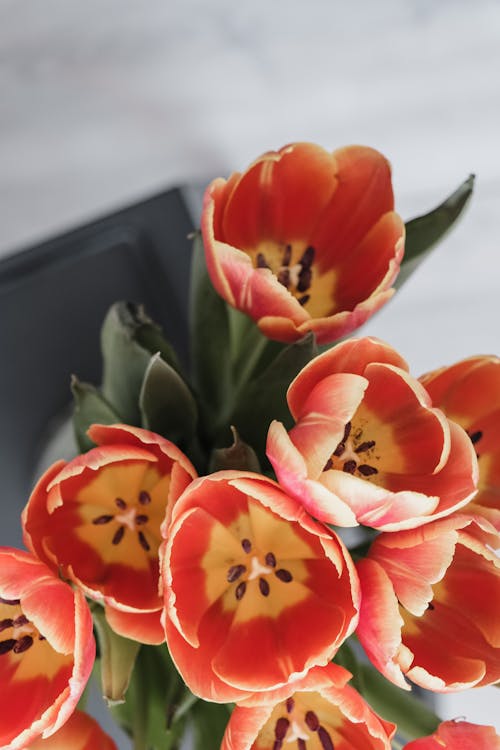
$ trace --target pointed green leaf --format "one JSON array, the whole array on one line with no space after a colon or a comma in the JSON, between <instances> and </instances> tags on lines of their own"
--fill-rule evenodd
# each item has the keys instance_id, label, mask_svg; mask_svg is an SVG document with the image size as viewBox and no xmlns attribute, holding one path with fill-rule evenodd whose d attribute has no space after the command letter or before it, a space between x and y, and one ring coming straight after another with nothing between
<instances>
[{"instance_id":1,"label":"pointed green leaf","mask_svg":"<svg viewBox=\"0 0 500 750\"><path fill-rule=\"evenodd\" d=\"M100 660L102 692L104 698L109 705L123 703L140 646L139 642L130 640L119 635L112 630L108 624L105 615L104 610L99 604L93 607L93 617L95 629L98 637Z\"/></svg>"},{"instance_id":2,"label":"pointed green leaf","mask_svg":"<svg viewBox=\"0 0 500 750\"><path fill-rule=\"evenodd\" d=\"M259 376L247 383L240 393L233 416L230 419L230 424L234 424L243 440L254 448L261 462L265 463L265 445L268 426L273 419L280 420L288 429L293 424L286 400L286 392L290 383L298 373L311 359L317 352L314 334L310 333L300 340L284 348Z\"/></svg>"},{"instance_id":3,"label":"pointed green leaf","mask_svg":"<svg viewBox=\"0 0 500 750\"><path fill-rule=\"evenodd\" d=\"M189 389L183 380L173 368L161 359L160 353L151 358L146 370L140 393L139 401L144 427L160 434L179 445L184 445L189 442L195 433L197 421L197 406Z\"/></svg>"},{"instance_id":4,"label":"pointed green leaf","mask_svg":"<svg viewBox=\"0 0 500 750\"><path fill-rule=\"evenodd\" d=\"M91 424L95 423L104 424L113 424L119 422L120 418L110 405L103 397L94 386L81 382L73 375L71 382L71 388L74 399L73 423L75 436L80 450L84 452L95 446L87 435L87 431Z\"/></svg>"},{"instance_id":5,"label":"pointed green leaf","mask_svg":"<svg viewBox=\"0 0 500 750\"><path fill-rule=\"evenodd\" d=\"M359 666L362 677L363 695L373 709L385 719L398 724L398 732L404 735L408 740L432 734L438 726L441 720L430 708L412 694L398 687L384 677L371 664L363 664Z\"/></svg>"},{"instance_id":6,"label":"pointed green leaf","mask_svg":"<svg viewBox=\"0 0 500 750\"><path fill-rule=\"evenodd\" d=\"M216 415L224 401L230 385L230 335L228 309L226 303L215 291L208 274L201 235L197 233L194 238L191 271L190 306L190 328L191 360L193 383L205 408L207 421Z\"/></svg>"},{"instance_id":7,"label":"pointed green leaf","mask_svg":"<svg viewBox=\"0 0 500 750\"><path fill-rule=\"evenodd\" d=\"M120 302L113 305L108 312L101 331L101 344L103 359L103 376L102 391L104 396L120 415L122 421L139 426L141 417L138 400L143 379L152 354L159 351L164 359L173 367L177 367L177 362L172 349L162 336L160 330L145 313L142 307L131 303Z\"/></svg>"},{"instance_id":8,"label":"pointed green leaf","mask_svg":"<svg viewBox=\"0 0 500 750\"><path fill-rule=\"evenodd\" d=\"M462 213L472 194L474 183L474 175L470 175L445 201L430 212L407 222L406 227L405 252L401 269L394 286L398 289L413 272L430 251L447 233L453 226Z\"/></svg>"}]
</instances>

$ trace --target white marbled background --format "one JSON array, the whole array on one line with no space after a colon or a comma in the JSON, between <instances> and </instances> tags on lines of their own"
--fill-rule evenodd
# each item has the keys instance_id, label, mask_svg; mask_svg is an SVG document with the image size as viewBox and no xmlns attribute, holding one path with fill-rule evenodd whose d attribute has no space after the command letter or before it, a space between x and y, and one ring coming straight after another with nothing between
<instances>
[{"instance_id":1,"label":"white marbled background","mask_svg":"<svg viewBox=\"0 0 500 750\"><path fill-rule=\"evenodd\" d=\"M394 299L364 330L388 340L408 358L416 374L474 353L499 352L500 266L500 3L496 0L352 0L348 3L335 0L278 0L236 4L227 0L162 0L0 0L0 256L10 253L172 185L205 183L208 179L246 166L258 153L294 140L312 140L330 148L358 141L381 149L393 162L397 208L406 219L430 209L472 172L477 174L477 189L464 220ZM442 714L498 724L498 693L493 688L439 700Z\"/></svg>"}]
</instances>

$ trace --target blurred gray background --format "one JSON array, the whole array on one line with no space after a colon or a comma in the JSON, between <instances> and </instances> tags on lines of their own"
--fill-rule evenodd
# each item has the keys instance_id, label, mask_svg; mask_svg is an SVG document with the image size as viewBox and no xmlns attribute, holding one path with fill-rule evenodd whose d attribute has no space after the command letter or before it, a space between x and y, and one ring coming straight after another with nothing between
<instances>
[{"instance_id":1,"label":"blurred gray background","mask_svg":"<svg viewBox=\"0 0 500 750\"><path fill-rule=\"evenodd\" d=\"M476 191L464 220L406 285L399 295L363 331L386 339L408 358L415 375L475 353L499 353L500 231L500 3L496 0L351 0L347 3L325 0L236 3L230 0L147 1L111 0L0 0L0 258L127 204L175 185L201 186L213 177L243 168L261 152L295 140L310 140L332 149L352 142L373 145L392 161L397 208L406 220L433 207L472 172L477 174ZM498 725L498 692L492 688L440 699L440 713Z\"/></svg>"}]
</instances>

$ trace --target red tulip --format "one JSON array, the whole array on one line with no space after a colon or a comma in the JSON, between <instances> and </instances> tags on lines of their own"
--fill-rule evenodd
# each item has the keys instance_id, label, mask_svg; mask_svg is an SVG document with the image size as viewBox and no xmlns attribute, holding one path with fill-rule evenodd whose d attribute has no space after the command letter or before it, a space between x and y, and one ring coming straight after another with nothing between
<instances>
[{"instance_id":1,"label":"red tulip","mask_svg":"<svg viewBox=\"0 0 500 750\"><path fill-rule=\"evenodd\" d=\"M345 684L350 674L336 665L330 664L323 668L313 668L305 677L287 685L275 694L272 701L250 707L237 706L233 711L223 739L221 750L285 750L289 748L300 750L332 750L336 748L362 748L366 750L390 750L395 726L379 717L353 688Z\"/></svg>"},{"instance_id":2,"label":"red tulip","mask_svg":"<svg viewBox=\"0 0 500 750\"><path fill-rule=\"evenodd\" d=\"M94 424L88 432L97 447L67 463L59 462L51 467L37 485L23 513L25 543L36 555L77 585L91 598L104 603L109 623L118 633L145 643L161 643L164 639L160 619L162 600L158 590L159 582L158 550L161 539L160 527L170 516L174 502L196 474L189 460L175 445L152 432L124 425L103 426Z\"/></svg>"},{"instance_id":3,"label":"red tulip","mask_svg":"<svg viewBox=\"0 0 500 750\"><path fill-rule=\"evenodd\" d=\"M117 746L110 736L105 733L95 719L82 711L76 710L62 728L48 738L36 740L25 750L117 750Z\"/></svg>"},{"instance_id":4,"label":"red tulip","mask_svg":"<svg viewBox=\"0 0 500 750\"><path fill-rule=\"evenodd\" d=\"M492 530L486 521L457 514L416 529L378 535L366 557L357 564L362 590L361 612L357 634L372 662L389 679L401 687L408 687L404 675L422 687L440 692L458 690L495 683L500 679L500 560L489 547L480 541L482 527Z\"/></svg>"},{"instance_id":5,"label":"red tulip","mask_svg":"<svg viewBox=\"0 0 500 750\"><path fill-rule=\"evenodd\" d=\"M398 273L404 246L404 223L394 211L390 167L386 159L373 148L350 146L331 153L311 143L295 143L259 157L243 174L235 173L226 181L220 178L213 181L206 190L202 216L202 231L209 273L217 292L231 305L249 315L268 338L286 342L297 340L312 330L320 343L333 342L357 328L392 296L391 285Z\"/></svg>"},{"instance_id":6,"label":"red tulip","mask_svg":"<svg viewBox=\"0 0 500 750\"><path fill-rule=\"evenodd\" d=\"M162 560L166 610L165 623L167 643L176 666L190 689L204 699L220 702L241 700L252 693L266 691L282 685L316 665L327 663L356 625L358 606L358 582L348 552L334 533L308 516L297 502L282 492L276 484L265 477L247 472L223 471L195 480L175 505Z\"/></svg>"},{"instance_id":7,"label":"red tulip","mask_svg":"<svg viewBox=\"0 0 500 750\"><path fill-rule=\"evenodd\" d=\"M455 721L448 721L441 723L437 730L433 735L412 741L405 746L405 750L500 750L500 737L492 726L482 726L459 720Z\"/></svg>"},{"instance_id":8,"label":"red tulip","mask_svg":"<svg viewBox=\"0 0 500 750\"><path fill-rule=\"evenodd\" d=\"M500 358L492 356L477 356L459 362L454 365L426 374L420 378L433 401L448 417L459 424L467 431L477 455L479 468L478 493L467 507L467 512L483 515L500 531Z\"/></svg>"},{"instance_id":9,"label":"red tulip","mask_svg":"<svg viewBox=\"0 0 500 750\"><path fill-rule=\"evenodd\" d=\"M469 438L463 429L447 419L441 411L433 407L429 396L421 384L409 374L404 360L387 344L372 338L347 340L312 360L293 381L287 393L288 405L297 424L288 433L280 422L272 422L268 433L267 454L284 489L295 496L313 516L325 522L349 527L359 523L383 530L393 530L413 527L451 513L466 504L474 494L477 480L477 461Z\"/></svg>"},{"instance_id":10,"label":"red tulip","mask_svg":"<svg viewBox=\"0 0 500 750\"><path fill-rule=\"evenodd\" d=\"M71 716L90 676L95 656L95 644L92 633L92 617L82 592L75 590L55 576L47 566L29 553L9 548L0 548L0 750L22 750L39 737L46 737L57 731Z\"/></svg>"}]
</instances>

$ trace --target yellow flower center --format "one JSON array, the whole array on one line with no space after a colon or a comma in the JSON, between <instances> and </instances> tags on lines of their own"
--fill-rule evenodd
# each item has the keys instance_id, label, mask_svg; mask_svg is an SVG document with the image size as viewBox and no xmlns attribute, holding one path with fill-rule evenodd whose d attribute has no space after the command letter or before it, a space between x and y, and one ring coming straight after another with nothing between
<instances>
[{"instance_id":1,"label":"yellow flower center","mask_svg":"<svg viewBox=\"0 0 500 750\"><path fill-rule=\"evenodd\" d=\"M316 692L304 692L295 694L284 702L277 705L259 735L255 746L259 748L268 747L277 750L288 747L292 747L298 750L334 750L334 743L333 739L338 721L338 711Z\"/></svg>"}]
</instances>

